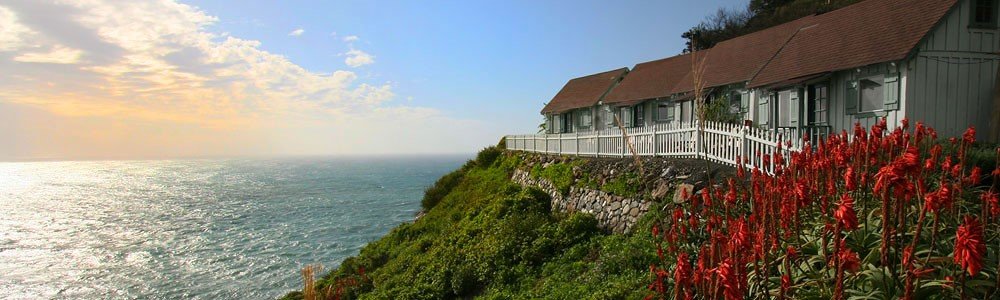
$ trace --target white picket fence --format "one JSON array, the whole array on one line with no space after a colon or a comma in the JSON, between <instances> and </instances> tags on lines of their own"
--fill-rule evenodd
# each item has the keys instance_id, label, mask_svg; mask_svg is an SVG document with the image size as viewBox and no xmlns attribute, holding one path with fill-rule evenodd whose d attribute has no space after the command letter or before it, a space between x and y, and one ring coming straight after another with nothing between
<instances>
[{"instance_id":1,"label":"white picket fence","mask_svg":"<svg viewBox=\"0 0 1000 300\"><path fill-rule=\"evenodd\" d=\"M801 137L783 136L789 133L739 125L704 121L704 134L698 135L698 121L691 123L671 123L640 127L626 128L627 141L623 136L621 129L615 128L598 131L556 134L506 135L506 149L543 153L601 157L620 157L631 156L632 152L626 143L632 144L638 156L686 157L705 159L719 163L736 166L739 158L749 168L758 168L770 174L774 169L773 160L765 160L764 156L772 156L780 148L785 157L790 157L791 152L802 149L803 143Z\"/></svg>"}]
</instances>

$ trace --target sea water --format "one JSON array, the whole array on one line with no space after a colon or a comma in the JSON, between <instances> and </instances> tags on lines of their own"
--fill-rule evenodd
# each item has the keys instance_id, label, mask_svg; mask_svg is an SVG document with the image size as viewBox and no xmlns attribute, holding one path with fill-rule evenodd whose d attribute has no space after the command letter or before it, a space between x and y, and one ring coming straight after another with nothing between
<instances>
[{"instance_id":1,"label":"sea water","mask_svg":"<svg viewBox=\"0 0 1000 300\"><path fill-rule=\"evenodd\" d=\"M374 157L115 161L21 162L0 163L0 299L273 299L302 286L300 269L307 264L323 264L322 274L402 222L411 221L419 208L423 190L444 174L460 166L470 156L415 156L411 157Z\"/></svg>"}]
</instances>

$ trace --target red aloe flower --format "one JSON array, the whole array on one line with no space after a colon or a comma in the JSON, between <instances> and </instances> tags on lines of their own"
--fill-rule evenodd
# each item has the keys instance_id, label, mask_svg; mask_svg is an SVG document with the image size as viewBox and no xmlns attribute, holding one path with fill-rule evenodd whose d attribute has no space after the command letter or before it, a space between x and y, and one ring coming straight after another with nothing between
<instances>
[{"instance_id":1,"label":"red aloe flower","mask_svg":"<svg viewBox=\"0 0 1000 300\"><path fill-rule=\"evenodd\" d=\"M735 204L737 197L737 195L736 186L734 181L731 177L727 182L728 186L728 190L724 197L725 202L730 205Z\"/></svg>"},{"instance_id":2,"label":"red aloe flower","mask_svg":"<svg viewBox=\"0 0 1000 300\"><path fill-rule=\"evenodd\" d=\"M845 183L847 190L852 191L856 190L858 186L857 183L856 175L853 167L849 167L846 171L844 175L844 176Z\"/></svg>"},{"instance_id":3,"label":"red aloe flower","mask_svg":"<svg viewBox=\"0 0 1000 300\"><path fill-rule=\"evenodd\" d=\"M858 220L853 206L854 202L849 194L843 194L839 205L834 213L834 217L837 221L841 228L847 231L850 231L858 228Z\"/></svg>"},{"instance_id":4,"label":"red aloe flower","mask_svg":"<svg viewBox=\"0 0 1000 300\"><path fill-rule=\"evenodd\" d=\"M724 296L726 300L735 299L742 299L744 298L741 291L741 285L740 280L734 269L734 264L731 258L727 258L722 261L716 271L718 273L721 284L722 282Z\"/></svg>"},{"instance_id":5,"label":"red aloe flower","mask_svg":"<svg viewBox=\"0 0 1000 300\"><path fill-rule=\"evenodd\" d=\"M963 142L969 144L971 144L975 142L975 136L976 132L974 127L970 127L964 132L963 137Z\"/></svg>"},{"instance_id":6,"label":"red aloe flower","mask_svg":"<svg viewBox=\"0 0 1000 300\"><path fill-rule=\"evenodd\" d=\"M974 276L982 269L983 263L983 259L986 249L983 237L983 229L981 223L975 218L970 216L966 216L962 225L960 225L956 233L956 239L954 253L954 261L958 264L972 276Z\"/></svg>"},{"instance_id":7,"label":"red aloe flower","mask_svg":"<svg viewBox=\"0 0 1000 300\"><path fill-rule=\"evenodd\" d=\"M741 251L749 246L750 234L749 229L743 219L738 219L731 223L730 235L731 233L730 239L732 247L733 248L739 251Z\"/></svg>"},{"instance_id":8,"label":"red aloe flower","mask_svg":"<svg viewBox=\"0 0 1000 300\"><path fill-rule=\"evenodd\" d=\"M942 184L939 190L929 193L925 197L925 206L931 211L937 213L942 209L950 205L952 197L952 193L949 184Z\"/></svg>"},{"instance_id":9,"label":"red aloe flower","mask_svg":"<svg viewBox=\"0 0 1000 300\"><path fill-rule=\"evenodd\" d=\"M981 180L982 176L982 171L979 166L975 166L970 172L970 173L966 179L966 184L969 185L974 186L979 184Z\"/></svg>"},{"instance_id":10,"label":"red aloe flower","mask_svg":"<svg viewBox=\"0 0 1000 300\"><path fill-rule=\"evenodd\" d=\"M984 209L988 211L991 216L995 217L1000 214L1000 197L998 197L998 194L992 191L990 191L985 193L981 194L981 198L984 202Z\"/></svg>"},{"instance_id":11,"label":"red aloe flower","mask_svg":"<svg viewBox=\"0 0 1000 300\"><path fill-rule=\"evenodd\" d=\"M678 255L677 260L676 268L674 274L674 279L679 288L688 285L692 282L692 267L687 253L682 253Z\"/></svg>"},{"instance_id":12,"label":"red aloe flower","mask_svg":"<svg viewBox=\"0 0 1000 300\"><path fill-rule=\"evenodd\" d=\"M860 268L861 264L860 259L858 254L852 250L842 243L841 247L837 254L843 269L844 270L852 272L857 272Z\"/></svg>"}]
</instances>

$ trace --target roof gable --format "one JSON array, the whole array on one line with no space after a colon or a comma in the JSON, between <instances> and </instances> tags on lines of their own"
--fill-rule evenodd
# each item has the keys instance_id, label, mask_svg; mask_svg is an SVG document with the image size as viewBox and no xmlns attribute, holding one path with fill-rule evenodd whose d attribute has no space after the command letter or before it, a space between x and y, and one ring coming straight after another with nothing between
<instances>
[{"instance_id":1,"label":"roof gable","mask_svg":"<svg viewBox=\"0 0 1000 300\"><path fill-rule=\"evenodd\" d=\"M682 54L671 57L637 64L626 78L605 97L604 103L624 105L639 101L673 95L672 89L690 70L692 63L691 54Z\"/></svg>"},{"instance_id":2,"label":"roof gable","mask_svg":"<svg viewBox=\"0 0 1000 300\"><path fill-rule=\"evenodd\" d=\"M703 72L702 78L704 87L711 87L748 82L770 61L781 48L795 33L798 29L812 20L812 16L809 16L720 42L705 52L707 53L697 59L704 59ZM693 74L689 73L673 89L673 93L689 92L694 90Z\"/></svg>"},{"instance_id":3,"label":"roof gable","mask_svg":"<svg viewBox=\"0 0 1000 300\"><path fill-rule=\"evenodd\" d=\"M543 113L561 113L573 109L587 107L595 105L628 71L627 67L576 78L569 80L564 86L541 111Z\"/></svg>"},{"instance_id":4,"label":"roof gable","mask_svg":"<svg viewBox=\"0 0 1000 300\"><path fill-rule=\"evenodd\" d=\"M842 70L884 62L904 59L955 4L957 0L868 0L833 11L813 17L803 25L766 66L750 81L750 86L757 87L789 79L825 72Z\"/></svg>"}]
</instances>

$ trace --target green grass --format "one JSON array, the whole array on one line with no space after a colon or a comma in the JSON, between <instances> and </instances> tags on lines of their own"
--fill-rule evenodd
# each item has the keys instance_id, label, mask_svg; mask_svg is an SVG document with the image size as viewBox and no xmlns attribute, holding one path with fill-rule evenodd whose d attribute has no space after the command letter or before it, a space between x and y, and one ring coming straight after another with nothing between
<instances>
[{"instance_id":1,"label":"green grass","mask_svg":"<svg viewBox=\"0 0 1000 300\"><path fill-rule=\"evenodd\" d=\"M529 173L533 177L546 179L553 183L558 190L564 195L568 193L569 189L574 183L573 168L581 164L581 161L573 160L573 161L561 163L553 163L545 167L536 164Z\"/></svg>"},{"instance_id":2,"label":"green grass","mask_svg":"<svg viewBox=\"0 0 1000 300\"><path fill-rule=\"evenodd\" d=\"M346 299L431 299L481 297L487 299L518 299L537 298L560 299L640 299L646 295L645 286L648 282L648 266L656 259L654 247L647 230L631 235L610 235L598 230L596 221L591 215L551 213L548 195L536 189L523 189L509 180L512 170L521 163L517 156L500 154L490 159L488 154L446 176L450 187L420 220L400 225L382 238L365 246L358 256L347 259L339 267L317 282L317 289L322 290L338 279L354 276L362 266L370 280L349 289L344 295ZM559 167L540 171L547 176L561 179L572 166L566 163L567 168ZM651 216L646 216L636 228L649 228ZM290 293L285 299L300 299L301 293Z\"/></svg>"},{"instance_id":3,"label":"green grass","mask_svg":"<svg viewBox=\"0 0 1000 300\"><path fill-rule=\"evenodd\" d=\"M641 188L640 179L638 175L634 173L625 173L608 181L600 187L601 190L612 194L624 197L635 198L641 195Z\"/></svg>"}]
</instances>

